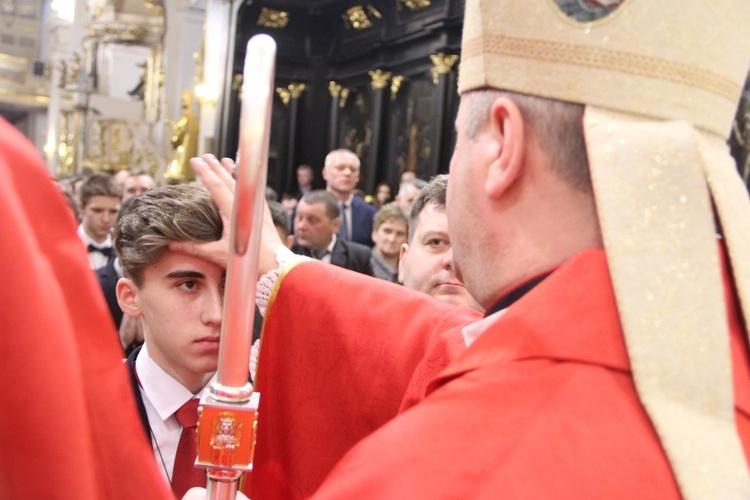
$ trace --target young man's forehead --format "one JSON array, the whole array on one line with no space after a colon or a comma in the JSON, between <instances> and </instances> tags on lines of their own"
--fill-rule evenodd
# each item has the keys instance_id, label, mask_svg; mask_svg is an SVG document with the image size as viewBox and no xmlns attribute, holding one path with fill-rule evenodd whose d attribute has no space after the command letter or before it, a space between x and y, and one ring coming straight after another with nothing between
<instances>
[{"instance_id":1,"label":"young man's forehead","mask_svg":"<svg viewBox=\"0 0 750 500\"><path fill-rule=\"evenodd\" d=\"M378 229L387 224L396 225L401 225L405 230L408 226L408 225L406 221L400 218L396 217L392 217L383 221L382 222L376 229Z\"/></svg>"},{"instance_id":2,"label":"young man's forehead","mask_svg":"<svg viewBox=\"0 0 750 500\"><path fill-rule=\"evenodd\" d=\"M84 206L94 208L114 208L118 209L121 202L120 197L116 197L100 195L95 195L91 197Z\"/></svg>"}]
</instances>

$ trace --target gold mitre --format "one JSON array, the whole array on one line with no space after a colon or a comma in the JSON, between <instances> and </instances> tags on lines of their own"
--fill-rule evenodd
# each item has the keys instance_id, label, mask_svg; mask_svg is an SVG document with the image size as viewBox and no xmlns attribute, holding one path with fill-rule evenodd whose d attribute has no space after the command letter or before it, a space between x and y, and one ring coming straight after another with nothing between
<instances>
[{"instance_id":1,"label":"gold mitre","mask_svg":"<svg viewBox=\"0 0 750 500\"><path fill-rule=\"evenodd\" d=\"M728 136L750 60L750 2L742 0L466 0L459 92L488 87L520 92L661 119L687 121L700 128ZM579 21L565 13L569 6L590 14L588 20Z\"/></svg>"}]
</instances>

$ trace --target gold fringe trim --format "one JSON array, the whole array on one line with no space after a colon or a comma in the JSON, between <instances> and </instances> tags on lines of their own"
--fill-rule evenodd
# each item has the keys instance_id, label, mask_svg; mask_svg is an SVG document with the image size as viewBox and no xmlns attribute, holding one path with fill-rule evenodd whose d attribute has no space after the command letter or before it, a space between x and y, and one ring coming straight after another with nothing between
<instances>
[{"instance_id":1,"label":"gold fringe trim","mask_svg":"<svg viewBox=\"0 0 750 500\"><path fill-rule=\"evenodd\" d=\"M313 262L311 259L296 260L286 266L273 284L266 308L266 314L268 314L273 304L284 279L292 269L303 263ZM265 334L266 326L265 315L260 334L260 343L258 349L258 357L256 371L256 378L261 372L260 368L263 339ZM253 387L257 386L259 380L253 380Z\"/></svg>"}]
</instances>

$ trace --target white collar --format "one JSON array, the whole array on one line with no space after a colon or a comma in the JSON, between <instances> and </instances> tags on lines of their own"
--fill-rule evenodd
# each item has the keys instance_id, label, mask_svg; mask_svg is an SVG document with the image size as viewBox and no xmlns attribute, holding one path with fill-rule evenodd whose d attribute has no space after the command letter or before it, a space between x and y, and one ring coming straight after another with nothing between
<instances>
[{"instance_id":1,"label":"white collar","mask_svg":"<svg viewBox=\"0 0 750 500\"><path fill-rule=\"evenodd\" d=\"M147 345L144 344L141 351L136 359L136 370L141 387L161 419L165 421L172 415L185 403L194 397L194 394L160 367L148 354ZM215 373L209 383L215 379Z\"/></svg>"},{"instance_id":2,"label":"white collar","mask_svg":"<svg viewBox=\"0 0 750 500\"><path fill-rule=\"evenodd\" d=\"M337 241L337 235L335 232L332 236L332 239L326 249L329 254L332 254Z\"/></svg>"},{"instance_id":3,"label":"white collar","mask_svg":"<svg viewBox=\"0 0 750 500\"><path fill-rule=\"evenodd\" d=\"M507 309L502 309L479 321L466 326L462 330L462 334L466 347L470 347L473 343L501 317Z\"/></svg>"}]
</instances>

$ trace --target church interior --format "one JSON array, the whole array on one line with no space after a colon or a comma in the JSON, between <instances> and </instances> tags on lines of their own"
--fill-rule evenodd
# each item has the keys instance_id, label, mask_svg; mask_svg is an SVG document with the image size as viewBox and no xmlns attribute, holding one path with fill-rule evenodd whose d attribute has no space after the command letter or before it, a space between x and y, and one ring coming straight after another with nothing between
<instances>
[{"instance_id":1,"label":"church interior","mask_svg":"<svg viewBox=\"0 0 750 500\"><path fill-rule=\"evenodd\" d=\"M52 175L62 178L76 174L139 168L149 171L159 183L190 181L193 174L176 158L205 153L234 157L237 151L245 49L248 39L259 32L271 35L278 44L267 184L281 194L296 189L295 168L304 163L319 171L327 152L341 146L355 151L362 161L360 188L371 194L380 181L394 185L405 170L425 179L447 171L455 139L454 122L458 105L457 87L464 1L455 0L0 0L0 115L21 130L40 150ZM746 184L750 181L750 84L746 84L729 143Z\"/></svg>"}]
</instances>

